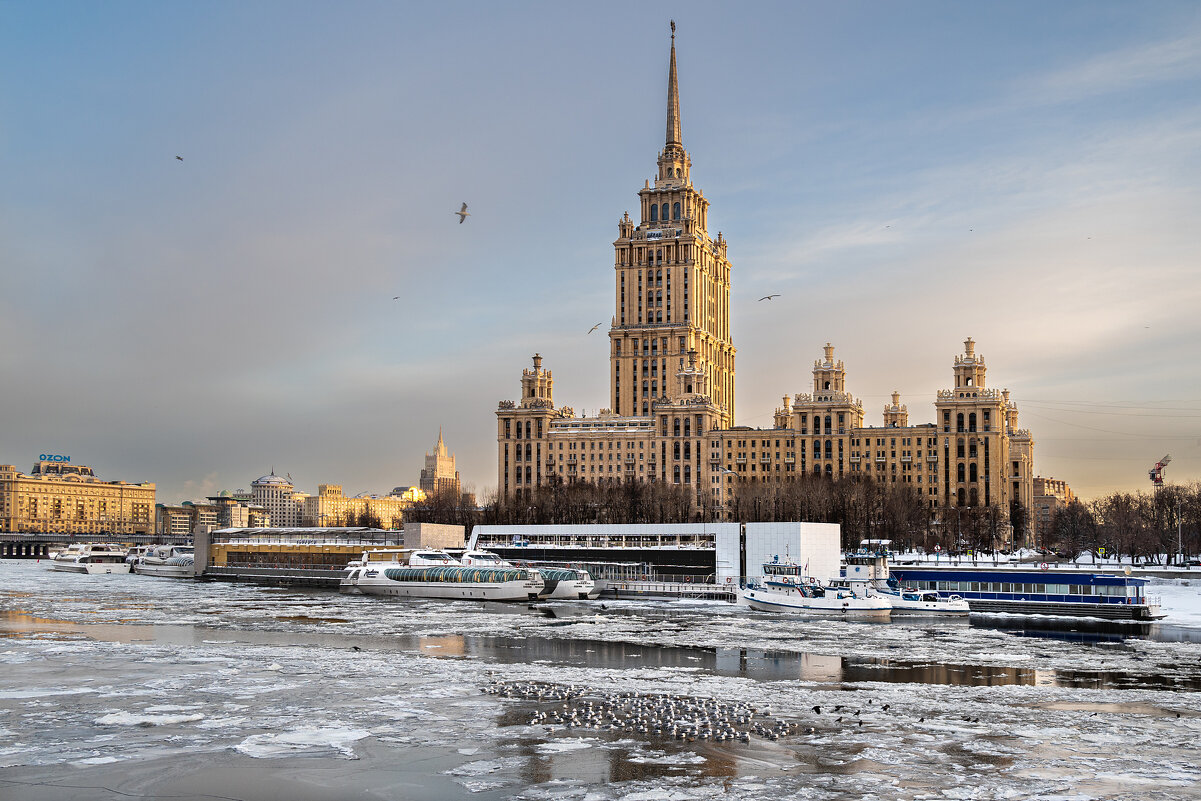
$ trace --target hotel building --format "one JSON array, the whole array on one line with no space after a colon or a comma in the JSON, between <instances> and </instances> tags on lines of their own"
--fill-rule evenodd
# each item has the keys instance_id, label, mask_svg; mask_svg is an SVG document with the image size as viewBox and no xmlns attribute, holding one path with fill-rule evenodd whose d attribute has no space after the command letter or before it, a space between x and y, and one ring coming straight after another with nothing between
<instances>
[{"instance_id":1,"label":"hotel building","mask_svg":"<svg viewBox=\"0 0 1201 801\"><path fill-rule=\"evenodd\" d=\"M692 487L700 504L722 506L745 483L794 479L803 474L839 479L855 475L910 486L922 496L933 517L952 507L995 507L1006 513L1014 500L1029 508L1033 497L1033 441L1028 431L1018 428L1017 409L1008 392L986 386L986 365L970 337L953 363L951 385L936 394L934 423L911 424L898 392L884 408L882 426L866 426L863 406L847 389L845 368L829 343L814 364L812 392L785 395L770 430L734 426L735 350L730 332L731 265L723 235L709 235L709 203L691 181L691 160L682 143L674 32L668 74L666 142L658 156L656 176L639 191L639 214L619 218L614 261L615 312L609 334L610 407L594 417L576 417L571 407L555 407L553 376L538 353L521 375L521 399L501 401L497 409L498 493L509 497L551 483L657 481Z\"/></svg>"},{"instance_id":2,"label":"hotel building","mask_svg":"<svg viewBox=\"0 0 1201 801\"><path fill-rule=\"evenodd\" d=\"M132 483L100 480L90 467L70 463L69 457L42 457L33 467L29 475L22 474L12 465L0 465L0 531L84 535L154 534L155 487L153 483Z\"/></svg>"}]
</instances>

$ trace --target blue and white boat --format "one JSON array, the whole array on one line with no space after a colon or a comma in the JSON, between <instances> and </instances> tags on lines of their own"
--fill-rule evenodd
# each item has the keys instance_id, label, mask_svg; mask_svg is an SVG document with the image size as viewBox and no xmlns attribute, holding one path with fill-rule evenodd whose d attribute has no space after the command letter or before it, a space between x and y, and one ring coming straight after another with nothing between
<instances>
[{"instance_id":1,"label":"blue and white boat","mask_svg":"<svg viewBox=\"0 0 1201 801\"><path fill-rule=\"evenodd\" d=\"M1091 617L1118 620L1145 621L1164 617L1156 600L1148 598L1145 591L1147 580L1130 576L1127 572L1121 575L1047 566L1040 569L962 566L894 566L890 574L904 587L910 587L919 592L955 593L966 600L972 613L1006 613L1032 615Z\"/></svg>"}]
</instances>

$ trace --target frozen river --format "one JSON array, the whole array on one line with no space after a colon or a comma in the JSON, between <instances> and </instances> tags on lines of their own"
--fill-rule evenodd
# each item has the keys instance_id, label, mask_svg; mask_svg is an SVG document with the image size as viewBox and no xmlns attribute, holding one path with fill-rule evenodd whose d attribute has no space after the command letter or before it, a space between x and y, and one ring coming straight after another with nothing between
<instances>
[{"instance_id":1,"label":"frozen river","mask_svg":"<svg viewBox=\"0 0 1201 801\"><path fill-rule=\"evenodd\" d=\"M1152 626L1086 625L1037 630L1009 618L864 624L770 616L723 603L605 602L507 606L466 602L405 602L321 592L128 576L83 576L51 572L44 563L0 560L0 797L7 799L103 799L158 797L181 799L577 799L581 801L685 799L1201 799L1201 583L1157 582L1168 619ZM591 705L665 705L675 709L754 707L757 720L787 728L778 740L752 733L746 742L683 737L639 725L599 728L553 722Z\"/></svg>"}]
</instances>

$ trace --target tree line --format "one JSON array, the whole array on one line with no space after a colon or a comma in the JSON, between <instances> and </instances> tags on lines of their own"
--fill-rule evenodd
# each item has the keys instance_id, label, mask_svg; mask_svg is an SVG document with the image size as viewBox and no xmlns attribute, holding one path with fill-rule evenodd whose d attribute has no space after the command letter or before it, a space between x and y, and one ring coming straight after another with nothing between
<instances>
[{"instance_id":1,"label":"tree line","mask_svg":"<svg viewBox=\"0 0 1201 801\"><path fill-rule=\"evenodd\" d=\"M1177 562L1184 556L1201 553L1201 538L1199 534L1201 519L1201 481L1190 484L1166 485L1152 492L1115 492L1087 502L1076 499L1056 511L1048 533L1048 546L1074 554L1088 552L1137 560L1159 560L1162 554L1170 564Z\"/></svg>"}]
</instances>

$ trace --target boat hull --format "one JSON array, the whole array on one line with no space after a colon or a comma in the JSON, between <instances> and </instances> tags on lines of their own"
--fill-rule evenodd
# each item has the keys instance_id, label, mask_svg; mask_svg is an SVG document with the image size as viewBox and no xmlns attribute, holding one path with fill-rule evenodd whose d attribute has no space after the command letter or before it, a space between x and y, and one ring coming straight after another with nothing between
<instances>
[{"instance_id":1,"label":"boat hull","mask_svg":"<svg viewBox=\"0 0 1201 801\"><path fill-rule=\"evenodd\" d=\"M910 600L888 593L879 593L891 603L893 615L918 616L968 616L971 611L969 603L962 599L947 599L936 601Z\"/></svg>"},{"instance_id":2,"label":"boat hull","mask_svg":"<svg viewBox=\"0 0 1201 801\"><path fill-rule=\"evenodd\" d=\"M472 600L509 602L537 600L543 586L527 581L518 581L498 583L469 582L453 583L406 581L395 581L382 577L353 577L344 578L339 587L343 593L437 600Z\"/></svg>"},{"instance_id":3,"label":"boat hull","mask_svg":"<svg viewBox=\"0 0 1201 801\"><path fill-rule=\"evenodd\" d=\"M123 562L103 562L85 563L70 561L57 561L51 564L51 569L58 571L82 574L129 574L130 566Z\"/></svg>"},{"instance_id":4,"label":"boat hull","mask_svg":"<svg viewBox=\"0 0 1201 801\"><path fill-rule=\"evenodd\" d=\"M132 572L141 575L176 578L192 578L196 575L194 565L182 565L150 564L140 563L133 566Z\"/></svg>"},{"instance_id":5,"label":"boat hull","mask_svg":"<svg viewBox=\"0 0 1201 801\"><path fill-rule=\"evenodd\" d=\"M748 589L742 592L743 601L751 608L758 611L844 617L871 620L886 620L890 618L892 607L887 601L876 598L839 598L833 595L815 598L806 597L795 593L783 593L760 589Z\"/></svg>"}]
</instances>

